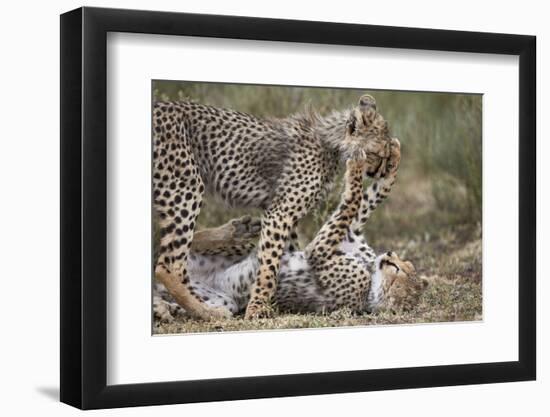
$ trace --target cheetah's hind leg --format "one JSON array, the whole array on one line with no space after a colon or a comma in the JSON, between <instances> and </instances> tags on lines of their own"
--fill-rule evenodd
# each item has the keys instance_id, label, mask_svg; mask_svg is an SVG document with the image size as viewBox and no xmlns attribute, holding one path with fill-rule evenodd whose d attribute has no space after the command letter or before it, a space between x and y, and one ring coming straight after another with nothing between
<instances>
[{"instance_id":1,"label":"cheetah's hind leg","mask_svg":"<svg viewBox=\"0 0 550 417\"><path fill-rule=\"evenodd\" d=\"M184 309L178 304L173 301L173 299L163 285L155 282L153 298L153 314L155 319L162 323L172 323L176 317L185 317L186 313ZM222 292L200 282L193 282L192 285L194 291L210 308L215 309L220 308L229 310L231 314L236 314L239 310L236 300L228 294Z\"/></svg>"},{"instance_id":2,"label":"cheetah's hind leg","mask_svg":"<svg viewBox=\"0 0 550 417\"><path fill-rule=\"evenodd\" d=\"M210 308L192 288L188 271L188 258L197 218L199 213L205 188L185 133L172 115L166 120L155 114L153 121L154 128L153 177L154 206L159 218L160 237L159 254L155 270L155 278L164 285L175 301L194 317L202 319L212 319L230 317L230 311L224 308Z\"/></svg>"},{"instance_id":3,"label":"cheetah's hind leg","mask_svg":"<svg viewBox=\"0 0 550 417\"><path fill-rule=\"evenodd\" d=\"M261 228L261 219L245 216L231 220L224 225L195 232L191 247L191 253L201 255L221 256L229 259L240 258L249 255L255 247L254 239L259 236Z\"/></svg>"}]
</instances>

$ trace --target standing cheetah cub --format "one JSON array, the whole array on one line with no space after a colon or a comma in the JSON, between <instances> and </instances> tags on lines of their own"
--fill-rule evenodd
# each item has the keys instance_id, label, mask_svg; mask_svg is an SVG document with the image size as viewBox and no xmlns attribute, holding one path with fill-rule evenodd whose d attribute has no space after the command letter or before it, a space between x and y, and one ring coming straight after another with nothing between
<instances>
[{"instance_id":1,"label":"standing cheetah cub","mask_svg":"<svg viewBox=\"0 0 550 417\"><path fill-rule=\"evenodd\" d=\"M426 280L418 278L411 262L401 260L393 251L376 256L359 232L378 205L388 196L395 181L400 159L400 148L398 140L393 140L388 165L389 171L387 176L376 181L362 193L362 183L366 160L348 160L345 178L345 189L339 206L304 251L285 250L278 278L279 284L274 298L280 310L293 313L315 312L324 313L345 307L357 312L387 309L396 311L412 309L416 305L427 284ZM195 292L212 308L226 307L233 314L238 314L246 308L259 265L255 250L243 257L244 253L248 252L258 224L248 217L232 221L221 227L199 232L191 249L190 268L191 284ZM169 320L178 309L167 294L159 291L154 304L155 316L162 321ZM210 248L206 254L202 248Z\"/></svg>"},{"instance_id":2,"label":"standing cheetah cub","mask_svg":"<svg viewBox=\"0 0 550 417\"><path fill-rule=\"evenodd\" d=\"M155 275L182 308L192 315L202 318L227 317L231 312L223 306L213 307L204 302L190 283L188 257L204 192L208 189L219 195L229 204L264 209L257 257L259 265L246 311L246 318L267 316L270 310L269 305L276 290L281 257L290 235L297 223L322 197L333 181L340 166L350 156L367 154L367 174L379 177L385 174L390 141L387 123L378 112L374 98L365 94L351 110L336 112L326 117L310 112L281 119L262 119L236 111L190 102L156 102L153 111L153 182L154 206L159 218L161 237Z\"/></svg>"}]
</instances>

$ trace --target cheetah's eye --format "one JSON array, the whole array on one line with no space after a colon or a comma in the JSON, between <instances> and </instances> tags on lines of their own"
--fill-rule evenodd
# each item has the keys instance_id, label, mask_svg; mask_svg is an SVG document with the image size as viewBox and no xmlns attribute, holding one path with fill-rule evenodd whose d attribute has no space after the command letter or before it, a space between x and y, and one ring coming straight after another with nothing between
<instances>
[{"instance_id":1,"label":"cheetah's eye","mask_svg":"<svg viewBox=\"0 0 550 417\"><path fill-rule=\"evenodd\" d=\"M396 273L399 273L400 272L400 268L394 263L388 260L384 260L385 264L393 267L396 269Z\"/></svg>"}]
</instances>

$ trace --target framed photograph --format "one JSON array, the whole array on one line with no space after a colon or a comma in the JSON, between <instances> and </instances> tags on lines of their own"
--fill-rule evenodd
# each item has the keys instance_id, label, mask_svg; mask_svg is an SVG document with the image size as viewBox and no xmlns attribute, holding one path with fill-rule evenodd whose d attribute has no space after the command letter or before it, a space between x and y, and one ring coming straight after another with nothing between
<instances>
[{"instance_id":1,"label":"framed photograph","mask_svg":"<svg viewBox=\"0 0 550 417\"><path fill-rule=\"evenodd\" d=\"M61 401L83 409L165 404L533 380L536 376L536 254L535 37L530 36L225 16L93 8L81 8L61 15Z\"/></svg>"}]
</instances>

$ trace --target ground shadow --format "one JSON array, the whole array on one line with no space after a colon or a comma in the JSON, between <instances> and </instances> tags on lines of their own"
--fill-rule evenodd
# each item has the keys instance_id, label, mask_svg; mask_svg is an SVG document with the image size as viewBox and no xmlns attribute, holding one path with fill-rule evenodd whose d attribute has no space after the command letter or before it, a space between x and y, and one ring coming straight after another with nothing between
<instances>
[{"instance_id":1,"label":"ground shadow","mask_svg":"<svg viewBox=\"0 0 550 417\"><path fill-rule=\"evenodd\" d=\"M49 387L37 387L36 390L38 392L44 396L50 399L55 401L59 401L60 392L59 387L55 386L51 386Z\"/></svg>"}]
</instances>

